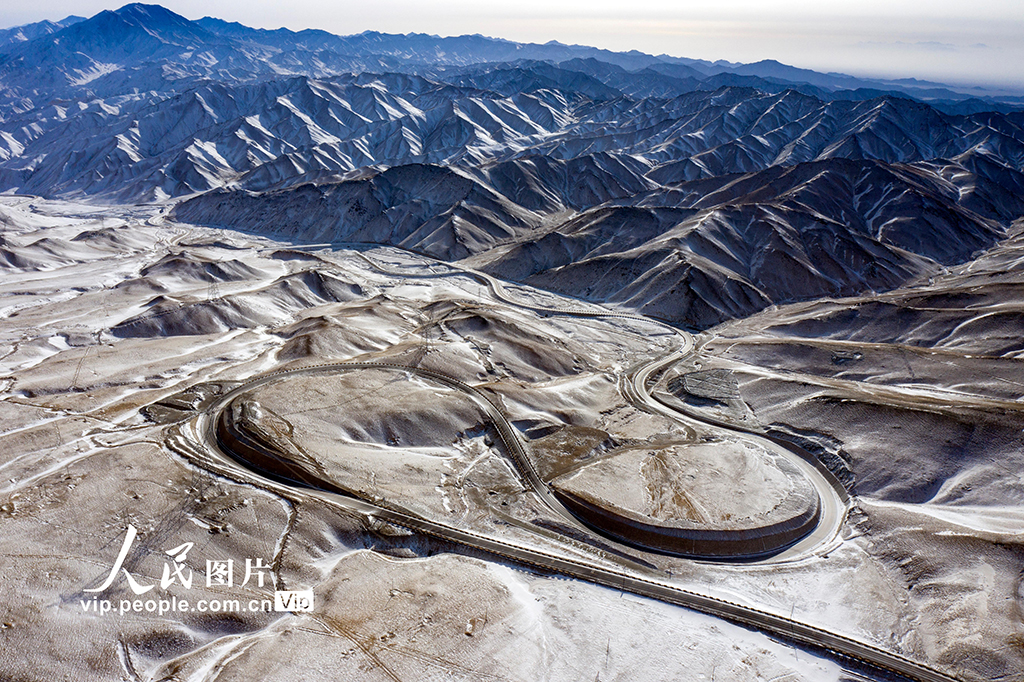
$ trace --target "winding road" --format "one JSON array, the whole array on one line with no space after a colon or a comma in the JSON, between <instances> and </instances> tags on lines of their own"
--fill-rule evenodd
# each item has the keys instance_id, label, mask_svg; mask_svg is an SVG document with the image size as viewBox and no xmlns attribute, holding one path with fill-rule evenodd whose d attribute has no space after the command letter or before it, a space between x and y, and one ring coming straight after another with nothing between
<instances>
[{"instance_id":1,"label":"winding road","mask_svg":"<svg viewBox=\"0 0 1024 682\"><path fill-rule=\"evenodd\" d=\"M813 531L781 552L770 552L767 557L754 554L744 558L775 562L792 561L803 557L837 537L849 510L850 497L844 486L816 457L799 447L758 433L693 415L684 414L654 398L648 388L650 378L686 358L695 348L694 335L659 321L633 313L587 308L556 308L536 305L518 300L508 294L502 283L491 275L446 262L442 273L416 273L411 276L435 278L441 275L467 275L487 285L494 296L508 305L544 313L580 317L610 317L632 319L665 327L678 336L681 344L677 350L663 357L642 363L628 372L621 383L623 396L635 407L687 425L697 425L704 429L721 430L742 433L745 438L766 450L781 455L795 465L814 487L821 503L821 518ZM525 478L552 510L579 524L580 520L563 506L537 474L525 452L519 438L511 434L506 445ZM372 267L391 276L409 277L410 273L393 269L358 251L357 256ZM490 415L496 424L506 421L497 406L491 405ZM478 397L486 399L474 389L463 384Z\"/></svg>"},{"instance_id":2,"label":"winding road","mask_svg":"<svg viewBox=\"0 0 1024 682\"><path fill-rule=\"evenodd\" d=\"M286 478L252 470L223 449L216 430L219 414L237 397L261 385L304 374L374 369L396 371L418 376L464 392L483 409L496 428L504 449L523 481L553 511L577 527L585 528L556 498L533 467L521 436L487 395L471 385L433 370L383 363L328 363L264 374L229 391L193 420L170 428L168 441L171 448L206 468L226 476L275 491L295 500L314 498L365 519L370 524L380 520L422 534L474 548L497 557L697 610L764 631L920 682L948 682L956 678L891 651L777 614L684 588L666 581L662 572L606 556L619 566L605 566L480 534L423 517L390 501L368 500L297 484ZM648 388L651 378L693 352L694 342L691 334L672 328L680 337L680 348L670 354L639 365L625 376L621 385L626 398L637 407L688 424L702 422L702 428L728 429L790 459L812 482L821 499L822 519L816 530L770 560L794 560L834 540L848 510L849 498L841 484L811 455L781 441L682 414L654 398ZM656 321L635 314L589 309L559 309L516 302L492 276L458 267L451 274L466 274L487 284L494 296L508 304L546 313L592 317L624 317L651 323ZM379 270L404 278L411 274L392 271L361 253L360 258ZM446 274L436 272L417 276L434 278Z\"/></svg>"},{"instance_id":3,"label":"winding road","mask_svg":"<svg viewBox=\"0 0 1024 682\"><path fill-rule=\"evenodd\" d=\"M821 503L821 517L816 527L812 532L784 550L764 560L771 562L790 561L800 559L834 539L844 522L849 509L850 497L842 483L812 454L794 445L778 439L770 438L756 432L706 418L701 418L683 413L652 396L648 387L650 378L685 358L692 350L692 344L685 349L656 360L642 364L627 373L623 380L623 393L632 404L685 424L697 425L706 430L719 430L742 434L744 438L771 452L783 455L800 470L815 489Z\"/></svg>"}]
</instances>

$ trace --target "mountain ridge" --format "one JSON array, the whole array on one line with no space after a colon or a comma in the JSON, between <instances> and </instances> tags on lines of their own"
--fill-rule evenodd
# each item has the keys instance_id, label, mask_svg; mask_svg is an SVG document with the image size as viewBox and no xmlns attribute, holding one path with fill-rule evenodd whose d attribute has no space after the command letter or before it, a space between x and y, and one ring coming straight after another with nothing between
<instances>
[{"instance_id":1,"label":"mountain ridge","mask_svg":"<svg viewBox=\"0 0 1024 682\"><path fill-rule=\"evenodd\" d=\"M166 29L171 23L179 28L178 38L200 32L223 39L207 57L207 63L187 63L189 76L210 77L212 64L223 70L225 63L235 77L257 78L286 73L318 77L376 66L399 69L435 65L463 66L483 62L500 62L529 59L555 62L593 58L637 72L649 67L661 72L670 67L685 68L689 77L730 75L735 78L754 78L751 84L777 79L790 86L811 86L834 92L864 88L895 92L911 97L920 96L919 83L857 78L843 74L823 74L766 60L753 64L737 64L644 54L638 51L618 52L551 41L545 44L521 43L476 35L441 37L422 34L388 34L370 31L348 36L338 36L322 30L255 29L209 17L191 21L159 6L133 3L72 24L86 24L82 31L88 34L113 15L126 22L126 26L138 26L144 17ZM0 43L0 78L23 99L58 94L60 81L53 81L51 91L39 92L28 84L48 69L58 72L88 72L89 61L131 69L167 56L161 52L145 52L144 60L121 64L109 61L112 55L102 51L103 45L85 45L77 59L86 65L51 59L33 73L20 75L12 71L12 49L14 61L25 53L46 48L50 34L38 36L27 42L37 41L31 51ZM930 98L954 101L976 100L975 93L962 93L946 88ZM991 107L1000 105L999 98L988 98ZM80 74L72 83L88 84ZM313 61L320 64L313 70L308 67ZM8 92L7 107L14 100ZM75 33L65 36L73 42ZM57 34L72 26L62 26Z\"/></svg>"},{"instance_id":2,"label":"mountain ridge","mask_svg":"<svg viewBox=\"0 0 1024 682\"><path fill-rule=\"evenodd\" d=\"M131 4L0 50L0 190L100 202L169 202L179 220L313 242L365 241L391 244L585 299L615 303L698 329L755 313L772 304L893 289L962 263L999 241L1024 210L1024 111L992 111L979 101L925 102L888 89L832 89L874 83L798 69L770 60L748 65L615 53L554 42L539 46L474 36L395 35L369 31L345 37L318 30L258 29L210 18L193 22L159 6Z\"/></svg>"}]
</instances>

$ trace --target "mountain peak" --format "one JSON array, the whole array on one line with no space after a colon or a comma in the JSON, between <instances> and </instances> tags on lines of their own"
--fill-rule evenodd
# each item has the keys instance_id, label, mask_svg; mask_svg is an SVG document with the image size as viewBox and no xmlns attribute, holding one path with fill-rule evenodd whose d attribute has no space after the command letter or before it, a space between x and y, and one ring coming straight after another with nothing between
<instances>
[{"instance_id":1,"label":"mountain peak","mask_svg":"<svg viewBox=\"0 0 1024 682\"><path fill-rule=\"evenodd\" d=\"M114 11L117 14L123 16L137 16L162 17L171 16L184 18L161 5L140 3L129 3Z\"/></svg>"},{"instance_id":2,"label":"mountain peak","mask_svg":"<svg viewBox=\"0 0 1024 682\"><path fill-rule=\"evenodd\" d=\"M152 28L172 26L183 26L187 25L194 29L193 23L186 18L171 11L160 5L137 3L131 3L123 6L114 12L118 16L127 21Z\"/></svg>"},{"instance_id":3,"label":"mountain peak","mask_svg":"<svg viewBox=\"0 0 1024 682\"><path fill-rule=\"evenodd\" d=\"M58 32L62 29L84 20L83 17L71 15L60 21L45 20L38 22L16 26L5 29L0 29L0 46L21 43Z\"/></svg>"}]
</instances>

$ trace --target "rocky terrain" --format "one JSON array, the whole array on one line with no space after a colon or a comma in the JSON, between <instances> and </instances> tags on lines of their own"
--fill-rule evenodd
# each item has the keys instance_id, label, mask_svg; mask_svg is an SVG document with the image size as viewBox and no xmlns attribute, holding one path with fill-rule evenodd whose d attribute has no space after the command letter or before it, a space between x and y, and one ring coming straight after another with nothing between
<instances>
[{"instance_id":1,"label":"rocky terrain","mask_svg":"<svg viewBox=\"0 0 1024 682\"><path fill-rule=\"evenodd\" d=\"M567 581L429 537L422 537L232 474L215 474L171 432L217 393L264 371L355 359L435 368L487 386L534 443L540 467L565 464L566 452L552 443L589 434L610 453L667 439L688 442L689 429L632 407L617 393L615 375L637 360L672 348L674 331L637 320L588 320L546 315L496 299L465 275L421 277L437 263L386 248L364 252L409 276L389 275L347 250L300 250L287 243L161 220L158 209L126 209L9 198L0 202L8 247L26 257L3 267L3 448L0 514L8 569L0 591L4 644L0 667L9 677L88 676L93 679L188 677L275 675L276 679L420 677L425 671L468 679L622 675L643 665L647 679L676 679L680 670L842 679L841 667L826 657L794 651L763 635L700 614L579 581ZM712 566L600 544L559 541L566 528L525 491L477 407L456 392L389 372L370 371L271 384L251 396L247 420L297 454L296 465L316 459L338 483L468 528L603 565L651 560L695 588L731 575L742 582L762 582L743 567ZM125 566L140 583L158 585L167 549L189 542L190 589L175 581L160 595L192 600L267 598L271 589L313 589L318 604L313 614L269 612L99 613L81 607L109 569L128 522L139 530L133 561ZM872 560L853 543L823 573L795 564L781 570L798 584L764 592L785 601L804 589L829 591ZM273 567L273 583L209 588L205 560L256 558ZM850 633L873 638L894 622L865 606ZM515 289L523 304L574 304L531 289ZM115 604L135 597L123 579L103 595ZM800 599L813 622L832 622L828 608ZM655 622L659 635L643 634Z\"/></svg>"},{"instance_id":2,"label":"rocky terrain","mask_svg":"<svg viewBox=\"0 0 1024 682\"><path fill-rule=\"evenodd\" d=\"M317 243L358 241L391 244L590 300L612 302L696 329L748 315L773 304L891 289L958 264L1005 237L1010 224L1024 214L1024 114L992 102L986 111L952 111L938 100L917 101L909 93L832 88L801 82L770 88L737 74L726 83L692 65L646 56L581 54L556 62L539 47L524 46L518 59L507 62L507 44L475 38L428 50L430 39L261 32L213 21L192 22L154 6L130 5L50 33L0 49L0 82L8 100L0 103L0 188L52 197L91 197L104 202L188 199L174 209L180 220ZM137 36L137 44L106 38L109 34Z\"/></svg>"},{"instance_id":3,"label":"rocky terrain","mask_svg":"<svg viewBox=\"0 0 1024 682\"><path fill-rule=\"evenodd\" d=\"M208 17L193 21L158 6L131 4L118 10L0 30L0 545L7 566L0 588L0 679L186 679L590 679L1019 680L1024 666L1024 478L1024 107L1019 96L905 81L873 81L768 63L740 64L485 38L254 29ZM275 590L313 590L316 609L99 613L90 600L138 597L126 574L166 598L272 600ZM783 545L722 561L662 540L673 534L759 530L793 521ZM237 571L260 557L271 583L212 584L213 561L233 560ZM129 527L138 533L115 582L99 591ZM857 662L851 644L869 647L885 670ZM624 528L646 528L658 542L632 542ZM719 618L693 595L739 610Z\"/></svg>"}]
</instances>

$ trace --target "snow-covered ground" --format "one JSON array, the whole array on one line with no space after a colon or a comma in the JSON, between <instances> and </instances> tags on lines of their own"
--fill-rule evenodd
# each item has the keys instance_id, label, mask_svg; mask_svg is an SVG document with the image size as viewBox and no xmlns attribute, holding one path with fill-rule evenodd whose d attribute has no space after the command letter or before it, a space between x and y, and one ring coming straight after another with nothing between
<instances>
[{"instance_id":1,"label":"snow-covered ground","mask_svg":"<svg viewBox=\"0 0 1024 682\"><path fill-rule=\"evenodd\" d=\"M378 361L436 369L488 390L528 441L538 469L551 476L594 455L701 440L700 433L630 406L617 387L624 369L675 350L677 335L660 323L550 315L500 300L476 278L459 274L424 279L424 268L447 268L389 248L324 250L167 221L158 207L99 207L21 197L0 199L4 256L0 334L0 517L5 573L0 589L4 672L24 676L161 679L175 670L183 680L263 676L308 680L312 670L333 670L342 678L421 679L433 674L463 679L851 679L834 660L685 609L524 569L458 546L371 524L337 510L209 473L168 443L168 423L195 415L176 395L196 385L227 386L273 369L344 360ZM867 491L836 543L801 560L772 565L712 564L632 551L676 584L805 621L980 680L1019 667L1019 533L1014 533L1014 498L958 505ZM434 516L550 550L597 557L561 537L529 498L466 399L410 378L363 372L268 386L258 398L291 421L300 447L324 456L338 475ZM317 602L313 613L97 613L82 607L109 572L130 524L139 534L123 568L162 597L263 599L276 589L312 589ZM208 560L233 560L237 570L256 557L273 568L273 583L207 587ZM159 585L168 550L193 543L181 565L193 572L194 583ZM559 297L509 285L506 295L559 308ZM122 574L101 598L136 599ZM887 458L879 454L851 464L857 475Z\"/></svg>"}]
</instances>

